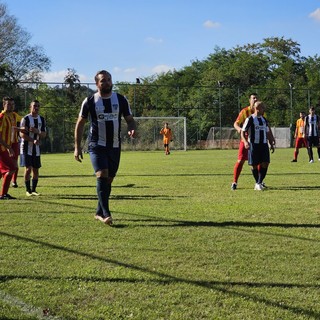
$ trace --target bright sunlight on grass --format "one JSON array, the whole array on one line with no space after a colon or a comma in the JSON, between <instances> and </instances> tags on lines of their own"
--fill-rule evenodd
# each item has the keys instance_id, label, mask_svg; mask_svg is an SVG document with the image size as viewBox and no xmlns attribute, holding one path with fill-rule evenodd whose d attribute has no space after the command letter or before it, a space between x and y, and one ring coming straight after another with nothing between
<instances>
[{"instance_id":1,"label":"bright sunlight on grass","mask_svg":"<svg viewBox=\"0 0 320 320\"><path fill-rule=\"evenodd\" d=\"M0 202L1 225L0 230L0 319L149 319L260 319L320 319L320 208L318 199L320 188L320 161L309 165L306 150L301 150L298 163L291 163L293 149L276 149L265 181L269 188L265 191L253 191L254 183L248 164L245 165L236 191L230 191L234 163L237 156L237 150L229 150L173 152L169 157L160 152L123 152L119 172L114 182L110 203L115 224L113 228L94 220L96 201L95 181L88 154L81 164L74 161L72 154L43 154L38 189L42 196L27 198L23 187L22 168L19 174L19 189L10 189L9 193L19 199Z\"/></svg>"}]
</instances>

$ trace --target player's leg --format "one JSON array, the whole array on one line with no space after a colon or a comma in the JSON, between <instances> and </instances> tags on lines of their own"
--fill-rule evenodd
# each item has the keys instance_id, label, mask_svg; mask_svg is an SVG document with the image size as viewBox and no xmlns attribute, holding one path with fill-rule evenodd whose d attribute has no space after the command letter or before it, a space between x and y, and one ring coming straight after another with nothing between
<instances>
[{"instance_id":1,"label":"player's leg","mask_svg":"<svg viewBox=\"0 0 320 320\"><path fill-rule=\"evenodd\" d=\"M10 186L12 175L16 169L16 161L12 158L9 155L7 151L1 153L0 158L1 158L0 163L0 172L2 176L2 185L0 194L0 198L1 200L8 199L16 199L8 194L8 193Z\"/></svg>"},{"instance_id":2,"label":"player's leg","mask_svg":"<svg viewBox=\"0 0 320 320\"><path fill-rule=\"evenodd\" d=\"M14 172L12 176L11 183L12 181L12 187L16 188L18 187L17 182L18 173L19 169L18 163L19 151L19 143L13 143L12 146L12 148L14 152L14 159L16 160L17 164L16 170Z\"/></svg>"},{"instance_id":3,"label":"player's leg","mask_svg":"<svg viewBox=\"0 0 320 320\"><path fill-rule=\"evenodd\" d=\"M238 156L238 158L234 166L233 173L233 181L231 187L232 190L236 190L238 182L238 179L242 171L243 166L246 160L248 160L248 150L244 148L244 143L241 141L239 145Z\"/></svg>"},{"instance_id":4,"label":"player's leg","mask_svg":"<svg viewBox=\"0 0 320 320\"><path fill-rule=\"evenodd\" d=\"M312 142L312 137L308 137L308 144L307 146L309 158L309 162L312 163L313 161L313 157Z\"/></svg>"}]
</instances>

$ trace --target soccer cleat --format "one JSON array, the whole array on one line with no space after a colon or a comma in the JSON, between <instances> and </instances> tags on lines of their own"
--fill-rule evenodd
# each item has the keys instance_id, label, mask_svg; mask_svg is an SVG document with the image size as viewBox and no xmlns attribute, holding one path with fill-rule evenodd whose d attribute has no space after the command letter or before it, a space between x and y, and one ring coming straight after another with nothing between
<instances>
[{"instance_id":1,"label":"soccer cleat","mask_svg":"<svg viewBox=\"0 0 320 320\"><path fill-rule=\"evenodd\" d=\"M31 195L32 194L34 196L40 196L41 194L35 191L32 191Z\"/></svg>"},{"instance_id":2,"label":"soccer cleat","mask_svg":"<svg viewBox=\"0 0 320 320\"><path fill-rule=\"evenodd\" d=\"M113 223L112 217L110 216L105 218L104 218L103 222L108 225L111 226Z\"/></svg>"},{"instance_id":3,"label":"soccer cleat","mask_svg":"<svg viewBox=\"0 0 320 320\"><path fill-rule=\"evenodd\" d=\"M17 199L9 194L5 194L5 195L0 196L0 200L12 200Z\"/></svg>"},{"instance_id":4,"label":"soccer cleat","mask_svg":"<svg viewBox=\"0 0 320 320\"><path fill-rule=\"evenodd\" d=\"M12 187L14 188L18 188L18 187L17 183L13 182L15 183L12 183Z\"/></svg>"},{"instance_id":5,"label":"soccer cleat","mask_svg":"<svg viewBox=\"0 0 320 320\"><path fill-rule=\"evenodd\" d=\"M32 192L26 191L26 196L31 197L32 196Z\"/></svg>"},{"instance_id":6,"label":"soccer cleat","mask_svg":"<svg viewBox=\"0 0 320 320\"><path fill-rule=\"evenodd\" d=\"M261 184L257 183L256 182L254 189L255 190L259 191L263 191L263 188Z\"/></svg>"},{"instance_id":7,"label":"soccer cleat","mask_svg":"<svg viewBox=\"0 0 320 320\"><path fill-rule=\"evenodd\" d=\"M237 183L233 182L231 186L231 190L236 190L237 188Z\"/></svg>"},{"instance_id":8,"label":"soccer cleat","mask_svg":"<svg viewBox=\"0 0 320 320\"><path fill-rule=\"evenodd\" d=\"M291 160L291 162L298 162L296 161L298 160L295 159Z\"/></svg>"},{"instance_id":9,"label":"soccer cleat","mask_svg":"<svg viewBox=\"0 0 320 320\"><path fill-rule=\"evenodd\" d=\"M99 220L104 223L110 226L113 224L113 221L111 216L105 217L102 216L97 214L95 216L96 221L97 220Z\"/></svg>"},{"instance_id":10,"label":"soccer cleat","mask_svg":"<svg viewBox=\"0 0 320 320\"><path fill-rule=\"evenodd\" d=\"M264 182L263 182L260 184L263 189L268 188Z\"/></svg>"},{"instance_id":11,"label":"soccer cleat","mask_svg":"<svg viewBox=\"0 0 320 320\"><path fill-rule=\"evenodd\" d=\"M308 162L310 163L314 163L314 160L313 159Z\"/></svg>"}]
</instances>

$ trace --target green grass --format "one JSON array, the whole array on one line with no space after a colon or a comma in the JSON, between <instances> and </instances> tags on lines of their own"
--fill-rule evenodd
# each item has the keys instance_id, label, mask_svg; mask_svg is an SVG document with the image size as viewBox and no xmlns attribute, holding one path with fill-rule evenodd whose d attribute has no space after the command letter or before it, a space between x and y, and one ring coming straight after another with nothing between
<instances>
[{"instance_id":1,"label":"green grass","mask_svg":"<svg viewBox=\"0 0 320 320\"><path fill-rule=\"evenodd\" d=\"M243 170L237 191L230 191L234 163L237 156L237 150L172 152L171 156L164 156L162 152L123 152L119 172L114 182L110 203L116 225L111 228L93 219L96 204L95 179L88 154L81 165L74 160L72 154L43 155L38 190L42 195L38 198L25 196L21 169L18 189L10 189L11 195L17 196L18 200L0 202L0 319L41 319L42 309L49 309L50 318L69 319L233 319L320 319L320 210L319 201L320 177L320 162L309 165L305 149L301 151L298 163L291 163L293 149L276 149L265 181L270 187L264 192L253 191L254 182L247 163Z\"/></svg>"}]
</instances>

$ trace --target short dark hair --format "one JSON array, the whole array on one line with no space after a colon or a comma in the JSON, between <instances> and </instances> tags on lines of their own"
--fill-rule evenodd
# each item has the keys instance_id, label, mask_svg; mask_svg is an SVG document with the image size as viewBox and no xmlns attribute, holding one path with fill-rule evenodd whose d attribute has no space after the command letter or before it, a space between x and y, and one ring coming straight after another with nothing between
<instances>
[{"instance_id":1,"label":"short dark hair","mask_svg":"<svg viewBox=\"0 0 320 320\"><path fill-rule=\"evenodd\" d=\"M258 96L258 94L254 92L249 94L249 100L252 95L257 96Z\"/></svg>"},{"instance_id":2,"label":"short dark hair","mask_svg":"<svg viewBox=\"0 0 320 320\"><path fill-rule=\"evenodd\" d=\"M101 70L97 72L94 78L94 79L97 84L98 79L98 75L103 74L108 75L112 76L111 75L108 71L104 70Z\"/></svg>"},{"instance_id":3,"label":"short dark hair","mask_svg":"<svg viewBox=\"0 0 320 320\"><path fill-rule=\"evenodd\" d=\"M14 99L13 98L9 96L5 96L5 98L4 96L2 100L3 102L8 101L14 101Z\"/></svg>"}]
</instances>

